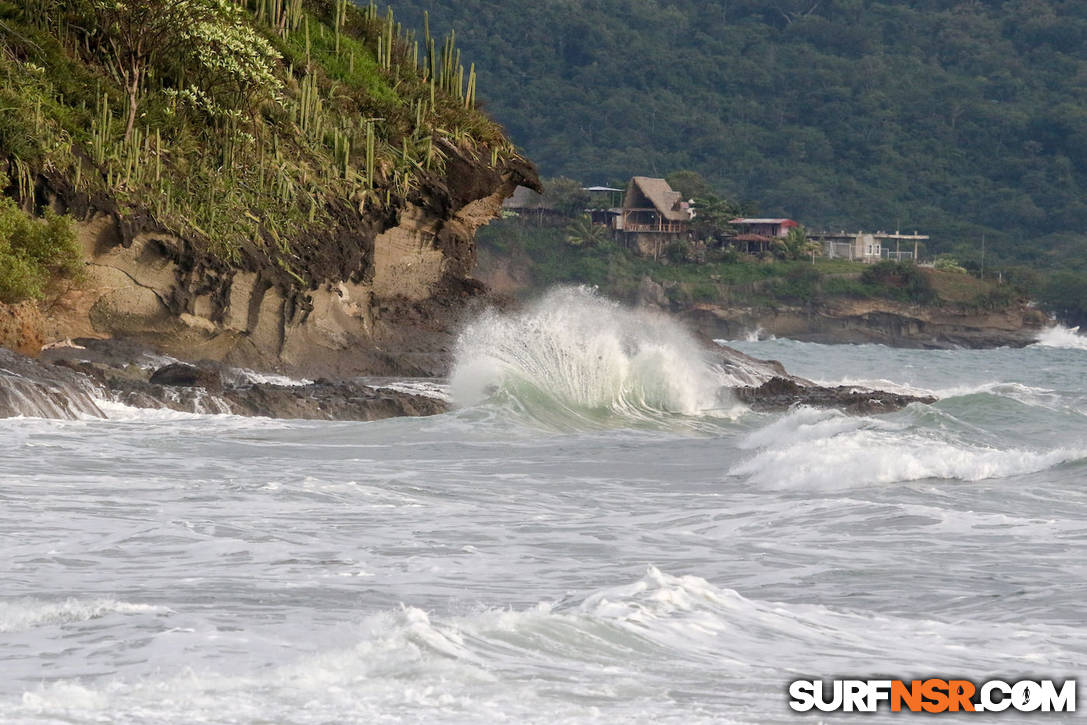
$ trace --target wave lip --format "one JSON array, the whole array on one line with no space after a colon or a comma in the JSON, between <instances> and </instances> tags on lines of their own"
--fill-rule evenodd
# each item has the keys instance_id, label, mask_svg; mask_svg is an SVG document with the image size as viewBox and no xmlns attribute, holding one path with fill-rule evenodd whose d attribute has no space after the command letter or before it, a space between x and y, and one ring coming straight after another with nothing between
<instances>
[{"instance_id":1,"label":"wave lip","mask_svg":"<svg viewBox=\"0 0 1087 725\"><path fill-rule=\"evenodd\" d=\"M592 421L601 424L608 416L623 419L651 419L666 415L696 416L719 411L724 406L717 393L721 387L740 383L711 363L707 352L677 323L660 314L625 308L583 288L556 288L523 312L506 314L491 310L465 329L458 340L450 383L453 400L460 407L476 405L489 400L500 400L535 419L564 427Z\"/></svg>"}]
</instances>

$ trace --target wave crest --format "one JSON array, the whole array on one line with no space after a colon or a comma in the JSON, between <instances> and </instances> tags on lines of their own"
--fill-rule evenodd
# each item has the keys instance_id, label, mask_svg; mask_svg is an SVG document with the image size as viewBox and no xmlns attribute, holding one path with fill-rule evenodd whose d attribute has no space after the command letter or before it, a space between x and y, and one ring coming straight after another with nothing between
<instances>
[{"instance_id":1,"label":"wave crest","mask_svg":"<svg viewBox=\"0 0 1087 725\"><path fill-rule=\"evenodd\" d=\"M926 431L878 419L846 416L841 412L799 408L762 429L752 432L740 444L740 448L755 449L754 456L729 468L729 475L744 476L752 483L773 488L843 489L858 486L932 479L953 479L971 482L1034 473L1087 458L1087 450L1066 448L1044 451L996 448L956 440L945 430Z\"/></svg>"},{"instance_id":2,"label":"wave crest","mask_svg":"<svg viewBox=\"0 0 1087 725\"><path fill-rule=\"evenodd\" d=\"M458 406L469 406L497 398L541 421L569 424L571 418L600 423L612 416L624 418L657 418L660 414L699 415L718 411L726 405L717 397L721 386L740 384L711 362L707 352L677 323L660 314L622 307L583 288L556 288L521 313L489 312L465 329L457 342L451 382L452 397Z\"/></svg>"}]
</instances>

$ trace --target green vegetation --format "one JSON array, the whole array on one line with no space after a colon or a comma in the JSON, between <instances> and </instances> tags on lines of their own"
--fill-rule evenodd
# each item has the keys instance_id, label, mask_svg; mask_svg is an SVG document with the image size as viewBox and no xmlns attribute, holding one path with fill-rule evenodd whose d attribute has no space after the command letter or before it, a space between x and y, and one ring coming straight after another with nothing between
<instances>
[{"instance_id":1,"label":"green vegetation","mask_svg":"<svg viewBox=\"0 0 1087 725\"><path fill-rule=\"evenodd\" d=\"M948 252L975 275L981 271L984 235L986 277L1024 264L1046 271L1034 292L1087 323L1087 309L1072 301L1087 298L1087 3L1077 0L910 0L595 0L572 7L565 3L397 0L398 11L407 22L418 23L425 6L437 20L464 30L459 41L479 64L491 110L546 174L614 185L636 174L661 176L673 169L694 169L734 200L757 200L767 215L793 217L812 229L919 230L932 235L931 253ZM705 192L673 183L688 198Z\"/></svg>"},{"instance_id":2,"label":"green vegetation","mask_svg":"<svg viewBox=\"0 0 1087 725\"><path fill-rule=\"evenodd\" d=\"M593 223L591 217L583 215L578 217L566 227L566 242L573 246L595 246L604 244L609 241L609 233L605 227Z\"/></svg>"},{"instance_id":3,"label":"green vegetation","mask_svg":"<svg viewBox=\"0 0 1087 725\"><path fill-rule=\"evenodd\" d=\"M953 256L944 254L946 255L938 255L934 261L935 268L942 271L954 272L962 274L968 274L967 270L957 262Z\"/></svg>"},{"instance_id":4,"label":"green vegetation","mask_svg":"<svg viewBox=\"0 0 1087 725\"><path fill-rule=\"evenodd\" d=\"M47 211L44 221L36 220L22 210L10 198L0 197L0 302L13 303L42 297L49 282L60 277L79 278L81 271L82 261L70 218Z\"/></svg>"},{"instance_id":5,"label":"green vegetation","mask_svg":"<svg viewBox=\"0 0 1087 725\"><path fill-rule=\"evenodd\" d=\"M770 307L819 304L842 298L881 299L926 306L952 305L971 309L1001 309L1021 300L1023 291L1011 284L999 285L959 273L919 268L913 264L888 261L870 265L847 261L805 257L756 259L729 248L705 248L687 243L677 244L675 251L670 247L660 261L638 256L605 236L590 243L571 243L572 229L581 230L584 220L576 220L566 227L528 223L512 217L493 223L478 233L481 255L507 259L524 266L533 284L524 292L531 295L555 284L584 284L598 287L605 294L632 301L645 277L663 286L671 303L682 305L696 302Z\"/></svg>"},{"instance_id":6,"label":"green vegetation","mask_svg":"<svg viewBox=\"0 0 1087 725\"><path fill-rule=\"evenodd\" d=\"M517 155L500 128L476 109L475 67L465 70L452 33L442 41L425 30L418 39L373 3L359 7L343 0L0 0L0 170L13 178L5 193L26 208L41 211L55 194L63 202L115 209L187 238L219 264L245 264L280 270L283 278L302 288L320 281L314 260L330 246L365 248L366 220L391 218L406 201L421 200L426 187L442 182L447 160L454 154L494 166Z\"/></svg>"}]
</instances>

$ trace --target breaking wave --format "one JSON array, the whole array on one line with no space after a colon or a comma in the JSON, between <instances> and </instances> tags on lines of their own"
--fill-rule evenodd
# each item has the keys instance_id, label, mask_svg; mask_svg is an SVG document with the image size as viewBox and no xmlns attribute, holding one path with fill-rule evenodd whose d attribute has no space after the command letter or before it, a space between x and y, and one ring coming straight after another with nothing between
<instances>
[{"instance_id":1,"label":"breaking wave","mask_svg":"<svg viewBox=\"0 0 1087 725\"><path fill-rule=\"evenodd\" d=\"M584 288L559 288L549 293L522 312L508 313L489 311L466 329L457 341L454 366L450 381L453 399L458 406L471 406L487 401L501 401L539 421L568 428L572 420L601 425L612 419L658 419L663 415L696 416L731 412L736 406L718 396L720 388L744 383L711 361L709 354L681 326L660 314L623 307Z\"/></svg>"},{"instance_id":2,"label":"breaking wave","mask_svg":"<svg viewBox=\"0 0 1087 725\"><path fill-rule=\"evenodd\" d=\"M1060 325L1047 328L1040 333L1037 339L1037 344L1044 347L1087 350L1087 335L1081 334L1079 326L1070 328Z\"/></svg>"},{"instance_id":3,"label":"breaking wave","mask_svg":"<svg viewBox=\"0 0 1087 725\"><path fill-rule=\"evenodd\" d=\"M1087 458L1087 450L1066 448L1044 451L993 447L955 440L946 430L911 428L903 423L845 415L840 412L799 408L745 438L739 446L756 451L754 455L732 466L728 473L762 486L788 488L841 489L864 485L914 481L933 478L975 481L1034 473Z\"/></svg>"}]
</instances>

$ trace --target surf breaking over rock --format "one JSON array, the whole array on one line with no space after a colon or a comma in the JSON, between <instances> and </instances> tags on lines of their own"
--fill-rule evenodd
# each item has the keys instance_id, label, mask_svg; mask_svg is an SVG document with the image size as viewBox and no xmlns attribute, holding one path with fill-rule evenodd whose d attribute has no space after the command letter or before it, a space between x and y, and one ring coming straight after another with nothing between
<instances>
[{"instance_id":1,"label":"surf breaking over rock","mask_svg":"<svg viewBox=\"0 0 1087 725\"><path fill-rule=\"evenodd\" d=\"M623 307L584 288L558 288L523 310L511 313L487 311L464 330L457 341L450 385L454 402L461 407L494 401L532 420L560 429L710 417L734 417L747 410L782 410L797 404L841 409L862 414L895 411L911 402L935 400L850 386L825 387L788 374L778 362L754 359L736 350L699 339L663 313ZM361 420L442 413L448 409L446 395L432 384L360 380L291 380L276 376L269 377L207 361L193 365L150 353L134 343L81 339L73 346L47 350L38 362L0 349L0 417L18 415L65 419L110 417L100 408L103 403L202 414L228 414L285 418Z\"/></svg>"},{"instance_id":2,"label":"surf breaking over rock","mask_svg":"<svg viewBox=\"0 0 1087 725\"><path fill-rule=\"evenodd\" d=\"M662 415L704 416L735 413L746 405L755 410L781 410L798 403L822 407L839 407L856 413L889 412L914 401L927 402L935 400L852 387L828 388L788 374L778 362L755 359L725 346L702 343L672 319L660 313L623 307L584 288L556 288L523 311L514 313L488 312L463 331L457 343L451 386L455 404L468 407L490 399L507 403L536 419L553 424L564 416L597 422L608 416L630 419L658 418Z\"/></svg>"},{"instance_id":3,"label":"surf breaking over rock","mask_svg":"<svg viewBox=\"0 0 1087 725\"><path fill-rule=\"evenodd\" d=\"M53 364L36 361L0 348L0 418L20 416L73 420L111 417L110 406L201 414L224 414L281 418L328 420L371 420L399 416L431 415L447 411L446 401L419 388L399 389L387 385L375 386L356 381L294 381L272 378L273 382L262 382L250 374L213 363L193 365L173 361L144 368L130 361L132 357L112 358L116 346L109 341L85 340L87 347L53 352ZM153 358L137 356L143 362Z\"/></svg>"},{"instance_id":4,"label":"surf breaking over rock","mask_svg":"<svg viewBox=\"0 0 1087 725\"><path fill-rule=\"evenodd\" d=\"M723 385L742 383L711 363L708 353L684 329L662 315L625 308L584 288L559 288L549 293L520 313L508 314L490 311L468 327L458 339L451 382L454 400L459 406L473 405L498 395L526 408L554 407L578 414L605 413L637 416L654 413L697 415L722 405L716 394Z\"/></svg>"}]
</instances>

